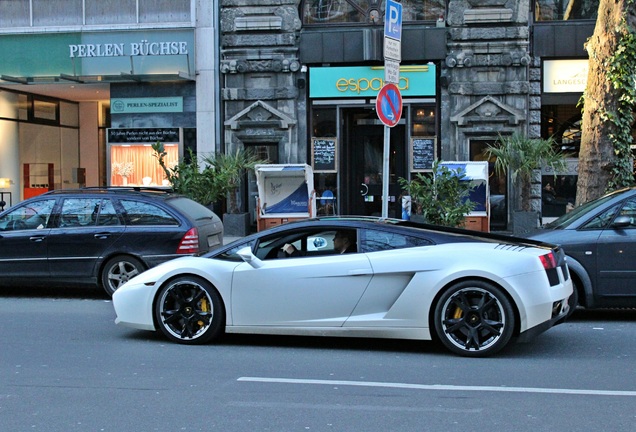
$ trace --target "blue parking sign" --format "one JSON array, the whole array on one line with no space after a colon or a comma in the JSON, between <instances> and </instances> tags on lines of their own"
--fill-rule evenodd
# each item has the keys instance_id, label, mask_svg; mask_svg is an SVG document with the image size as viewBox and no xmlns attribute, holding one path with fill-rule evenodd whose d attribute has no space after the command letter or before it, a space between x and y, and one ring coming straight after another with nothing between
<instances>
[{"instance_id":1,"label":"blue parking sign","mask_svg":"<svg viewBox=\"0 0 636 432\"><path fill-rule=\"evenodd\" d=\"M386 6L385 17L385 26L384 35L393 39L401 40L402 26L402 4L397 2L394 0L387 0Z\"/></svg>"}]
</instances>

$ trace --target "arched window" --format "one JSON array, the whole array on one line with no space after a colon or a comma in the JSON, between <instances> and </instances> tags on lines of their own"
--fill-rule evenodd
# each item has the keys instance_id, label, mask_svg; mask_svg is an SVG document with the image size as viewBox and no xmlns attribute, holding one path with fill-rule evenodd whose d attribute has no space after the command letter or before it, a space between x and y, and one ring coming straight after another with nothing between
<instances>
[{"instance_id":1,"label":"arched window","mask_svg":"<svg viewBox=\"0 0 636 432\"><path fill-rule=\"evenodd\" d=\"M304 25L355 25L384 24L385 0L303 0L301 4L301 12ZM402 18L404 22L427 21L434 21L445 17L445 0L402 0L403 14Z\"/></svg>"}]
</instances>

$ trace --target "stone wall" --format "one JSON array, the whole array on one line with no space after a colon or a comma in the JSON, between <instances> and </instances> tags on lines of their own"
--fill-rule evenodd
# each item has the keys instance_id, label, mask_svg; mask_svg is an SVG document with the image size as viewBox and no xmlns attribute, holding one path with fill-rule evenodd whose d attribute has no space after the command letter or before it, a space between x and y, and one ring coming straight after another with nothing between
<instances>
[{"instance_id":1,"label":"stone wall","mask_svg":"<svg viewBox=\"0 0 636 432\"><path fill-rule=\"evenodd\" d=\"M298 54L298 37L301 25L298 13L298 2L293 0L221 0L220 23L221 40L220 51L221 93L224 114L225 146L230 151L240 146L261 143L278 144L279 158L280 163L306 163L307 146L306 139L306 99Z\"/></svg>"}]
</instances>

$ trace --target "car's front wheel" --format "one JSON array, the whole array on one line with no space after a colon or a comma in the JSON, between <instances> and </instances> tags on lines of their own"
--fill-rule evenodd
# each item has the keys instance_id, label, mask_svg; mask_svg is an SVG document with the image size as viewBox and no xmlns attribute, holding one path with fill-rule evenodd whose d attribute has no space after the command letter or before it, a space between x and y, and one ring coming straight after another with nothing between
<instances>
[{"instance_id":1,"label":"car's front wheel","mask_svg":"<svg viewBox=\"0 0 636 432\"><path fill-rule=\"evenodd\" d=\"M163 286L158 293L154 311L157 324L160 331L171 340L186 344L204 344L218 337L222 331L225 319L225 314L221 298L217 291L207 280L194 276L183 276L172 280Z\"/></svg>"},{"instance_id":2,"label":"car's front wheel","mask_svg":"<svg viewBox=\"0 0 636 432\"><path fill-rule=\"evenodd\" d=\"M434 315L434 324L435 330L442 343L451 351L460 355L474 357L483 357L494 354L506 346L512 336L515 325L515 315L511 302L502 290L495 286L484 281L464 281L454 285L443 293L436 305Z\"/></svg>"},{"instance_id":3,"label":"car's front wheel","mask_svg":"<svg viewBox=\"0 0 636 432\"><path fill-rule=\"evenodd\" d=\"M135 276L141 273L145 270L144 264L139 260L130 256L120 255L122 256L115 256L107 261L103 268L101 276L101 283L103 288L109 296L112 296L115 291L122 285Z\"/></svg>"}]
</instances>

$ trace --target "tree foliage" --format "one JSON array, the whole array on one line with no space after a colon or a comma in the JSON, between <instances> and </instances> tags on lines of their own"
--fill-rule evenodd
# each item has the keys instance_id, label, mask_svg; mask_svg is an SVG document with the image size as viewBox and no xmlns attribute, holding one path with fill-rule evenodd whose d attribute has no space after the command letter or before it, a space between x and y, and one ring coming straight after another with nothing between
<instances>
[{"instance_id":1,"label":"tree foliage","mask_svg":"<svg viewBox=\"0 0 636 432\"><path fill-rule=\"evenodd\" d=\"M488 158L495 158L494 169L497 174L506 173L510 175L513 185L518 185L520 190L520 198L515 206L515 210L531 211L531 178L533 171L543 168L549 168L555 173L566 169L566 155L558 150L552 138L546 139L533 139L517 133L510 136L499 136L496 145L489 145L485 152Z\"/></svg>"}]
</instances>

